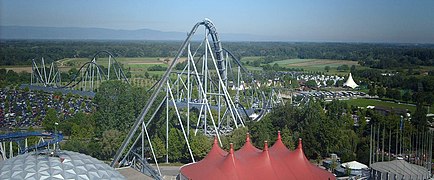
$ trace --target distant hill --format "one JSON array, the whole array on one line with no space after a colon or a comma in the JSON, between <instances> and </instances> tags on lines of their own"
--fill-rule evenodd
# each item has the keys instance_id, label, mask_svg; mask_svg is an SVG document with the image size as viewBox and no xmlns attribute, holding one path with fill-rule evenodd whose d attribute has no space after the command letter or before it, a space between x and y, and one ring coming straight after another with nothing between
<instances>
[{"instance_id":1,"label":"distant hill","mask_svg":"<svg viewBox=\"0 0 434 180\"><path fill-rule=\"evenodd\" d=\"M187 32L167 32L149 29L129 30L120 30L100 28L88 28L66 27L43 27L21 26L0 26L0 39L45 39L49 40L54 39L89 40L183 40L187 37ZM277 38L246 34L226 34L219 34L224 41L274 41L278 40Z\"/></svg>"}]
</instances>

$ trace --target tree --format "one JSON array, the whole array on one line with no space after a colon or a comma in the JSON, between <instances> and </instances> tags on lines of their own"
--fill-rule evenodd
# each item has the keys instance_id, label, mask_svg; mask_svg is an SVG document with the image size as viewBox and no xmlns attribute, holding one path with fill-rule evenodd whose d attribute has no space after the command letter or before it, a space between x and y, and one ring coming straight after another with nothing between
<instances>
[{"instance_id":1,"label":"tree","mask_svg":"<svg viewBox=\"0 0 434 180\"><path fill-rule=\"evenodd\" d=\"M403 100L405 101L408 102L410 101L412 96L411 97L410 91L407 91L403 94L402 99Z\"/></svg>"},{"instance_id":2,"label":"tree","mask_svg":"<svg viewBox=\"0 0 434 180\"><path fill-rule=\"evenodd\" d=\"M317 84L315 80L309 80L306 82L306 86L308 86L310 88L316 88L317 86Z\"/></svg>"},{"instance_id":3,"label":"tree","mask_svg":"<svg viewBox=\"0 0 434 180\"><path fill-rule=\"evenodd\" d=\"M326 83L328 87L330 87L334 85L334 81L332 80L327 80Z\"/></svg>"},{"instance_id":4,"label":"tree","mask_svg":"<svg viewBox=\"0 0 434 180\"><path fill-rule=\"evenodd\" d=\"M107 160L114 156L116 152L120 146L123 140L123 136L121 132L113 129L114 130L108 130L103 132L102 136L101 147L101 152L103 159Z\"/></svg>"},{"instance_id":5,"label":"tree","mask_svg":"<svg viewBox=\"0 0 434 180\"><path fill-rule=\"evenodd\" d=\"M169 161L174 162L179 162L185 157L183 157L183 153L184 153L186 148L185 147L186 145L185 140L181 131L175 128L171 128L169 131L169 146L168 151L169 157Z\"/></svg>"},{"instance_id":6,"label":"tree","mask_svg":"<svg viewBox=\"0 0 434 180\"><path fill-rule=\"evenodd\" d=\"M377 91L376 90L375 85L369 85L369 90L368 94L371 96L373 96L377 95Z\"/></svg>"},{"instance_id":7,"label":"tree","mask_svg":"<svg viewBox=\"0 0 434 180\"><path fill-rule=\"evenodd\" d=\"M47 113L43 120L42 125L46 131L54 132L55 128L55 123L58 123L59 121L58 116L57 118L57 113L54 108L49 108L51 109L48 109Z\"/></svg>"},{"instance_id":8,"label":"tree","mask_svg":"<svg viewBox=\"0 0 434 180\"><path fill-rule=\"evenodd\" d=\"M295 148L294 140L291 132L288 127L284 127L281 132L281 135L282 141L285 145L285 146L291 150L294 150Z\"/></svg>"},{"instance_id":9,"label":"tree","mask_svg":"<svg viewBox=\"0 0 434 180\"><path fill-rule=\"evenodd\" d=\"M427 128L428 118L426 117L427 111L427 110L420 102L416 107L416 111L411 115L413 115L411 119L411 123L417 128L425 131Z\"/></svg>"},{"instance_id":10,"label":"tree","mask_svg":"<svg viewBox=\"0 0 434 180\"><path fill-rule=\"evenodd\" d=\"M97 108L95 114L95 122L98 135L107 130L114 129L121 131L127 131L133 123L135 119L140 113L146 101L146 90L143 88L130 86L120 81L107 81L102 83L98 91L95 96L94 100Z\"/></svg>"},{"instance_id":11,"label":"tree","mask_svg":"<svg viewBox=\"0 0 434 180\"><path fill-rule=\"evenodd\" d=\"M85 153L87 152L87 142L76 139L71 139L67 141L66 141L62 148L63 149L76 152Z\"/></svg>"},{"instance_id":12,"label":"tree","mask_svg":"<svg viewBox=\"0 0 434 180\"><path fill-rule=\"evenodd\" d=\"M401 99L401 95L400 91L395 89L389 88L386 89L386 93L385 95L390 98L399 100Z\"/></svg>"},{"instance_id":13,"label":"tree","mask_svg":"<svg viewBox=\"0 0 434 180\"><path fill-rule=\"evenodd\" d=\"M377 95L381 98L385 96L385 92L384 87L379 86L377 89Z\"/></svg>"},{"instance_id":14,"label":"tree","mask_svg":"<svg viewBox=\"0 0 434 180\"><path fill-rule=\"evenodd\" d=\"M355 64L354 66L353 64L350 69L350 72L353 73L355 72L356 68Z\"/></svg>"},{"instance_id":15,"label":"tree","mask_svg":"<svg viewBox=\"0 0 434 180\"><path fill-rule=\"evenodd\" d=\"M337 80L335 85L337 86L335 87L342 87L344 83L344 81L342 80Z\"/></svg>"},{"instance_id":16,"label":"tree","mask_svg":"<svg viewBox=\"0 0 434 180\"><path fill-rule=\"evenodd\" d=\"M195 159L197 161L205 157L210 149L211 149L211 140L203 134L202 133L198 133L195 137L193 134L195 133L192 130L190 133L190 138L189 136L191 149Z\"/></svg>"},{"instance_id":17,"label":"tree","mask_svg":"<svg viewBox=\"0 0 434 180\"><path fill-rule=\"evenodd\" d=\"M325 66L325 71L328 72L329 72L330 68L330 66Z\"/></svg>"},{"instance_id":18,"label":"tree","mask_svg":"<svg viewBox=\"0 0 434 180\"><path fill-rule=\"evenodd\" d=\"M362 163L367 164L369 163L369 154L370 142L369 138L363 137L360 141L358 145L356 154L357 160L358 161Z\"/></svg>"},{"instance_id":19,"label":"tree","mask_svg":"<svg viewBox=\"0 0 434 180\"><path fill-rule=\"evenodd\" d=\"M338 66L337 69L339 71L348 71L349 69L348 65L344 64L345 65Z\"/></svg>"},{"instance_id":20,"label":"tree","mask_svg":"<svg viewBox=\"0 0 434 180\"><path fill-rule=\"evenodd\" d=\"M261 61L259 60L255 60L254 62L253 60L252 66L256 67L260 67L261 63Z\"/></svg>"},{"instance_id":21,"label":"tree","mask_svg":"<svg viewBox=\"0 0 434 180\"><path fill-rule=\"evenodd\" d=\"M164 143L162 139L157 136L156 135L153 139L152 137L152 142L153 148L155 152L157 158L160 158L166 155L166 148Z\"/></svg>"}]
</instances>

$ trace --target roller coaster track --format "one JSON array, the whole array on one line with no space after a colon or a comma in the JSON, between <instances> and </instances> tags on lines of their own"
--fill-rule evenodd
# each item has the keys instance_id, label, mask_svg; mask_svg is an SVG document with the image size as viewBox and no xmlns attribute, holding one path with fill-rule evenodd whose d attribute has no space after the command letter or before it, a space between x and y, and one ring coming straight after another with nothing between
<instances>
[{"instance_id":1,"label":"roller coaster track","mask_svg":"<svg viewBox=\"0 0 434 180\"><path fill-rule=\"evenodd\" d=\"M67 88L72 89L79 86L80 90L87 91L94 91L95 87L103 81L114 79L121 80L129 84L130 83L123 70L121 66L117 61L114 55L106 50L100 51L93 55L90 61L86 62L82 65L80 67L77 72L70 81L63 85L61 83L59 71L57 70L56 63L52 62L49 71L49 75L47 75L44 59L42 59L42 66L39 68L33 59L32 63L32 71L31 84L41 84L46 87L50 86L54 88ZM105 72L101 66L97 62L97 57L103 54L105 54L109 56L107 72ZM51 84L54 80L57 84ZM35 78L35 83L32 82ZM53 78L51 75L53 72ZM112 76L115 75L115 78Z\"/></svg>"},{"instance_id":2,"label":"roller coaster track","mask_svg":"<svg viewBox=\"0 0 434 180\"><path fill-rule=\"evenodd\" d=\"M92 82L90 83L93 87L93 81L95 80L95 75L96 75L96 80L103 81L110 80L110 71L113 67L113 70L112 70L115 74L118 80L123 80L129 84L129 81L122 69L122 68L116 60L113 54L109 52L104 50L105 51L100 51L95 54L90 61L83 64L70 82L59 88L73 88L82 83L85 81L91 80ZM103 70L99 64L97 64L97 56L104 53L109 55L108 71L106 74ZM113 59L112 63L111 59ZM95 74L95 70L96 70L96 74Z\"/></svg>"},{"instance_id":3,"label":"roller coaster track","mask_svg":"<svg viewBox=\"0 0 434 180\"><path fill-rule=\"evenodd\" d=\"M204 25L209 32L211 36L213 41L216 58L218 70L220 75L221 79L226 80L225 69L223 65L222 47L215 27L213 23L209 19L205 19L205 20L194 25L194 26L188 35L186 39L182 44L176 56L163 75L161 79L155 87L155 89L148 100L142 111L138 117L135 122L121 146L117 152L111 164L112 168L118 163L123 153L132 139L134 135L139 127L143 122L145 117L148 113L151 107L155 101L163 86L167 81L167 79L177 63L178 63L179 59L187 48L192 37L197 30L199 26Z\"/></svg>"},{"instance_id":4,"label":"roller coaster track","mask_svg":"<svg viewBox=\"0 0 434 180\"><path fill-rule=\"evenodd\" d=\"M19 147L19 154L23 154L30 151L39 149L54 144L56 144L63 140L63 135L59 133L36 132L13 132L15 133L1 134L0 137L0 142L10 142L10 143L14 142L18 143ZM50 137L51 140L47 141L42 141L34 145L28 146L27 147L27 143L22 142L25 140L30 137ZM5 147L2 147L5 145L0 144L1 148L0 147L0 152L3 157L3 159L6 159L6 151Z\"/></svg>"},{"instance_id":5,"label":"roller coaster track","mask_svg":"<svg viewBox=\"0 0 434 180\"><path fill-rule=\"evenodd\" d=\"M203 121L204 133L214 136L216 135L221 145L220 134L220 123L226 120L226 130L234 129L230 125L236 128L244 126L243 114L248 118L248 110L254 106L249 107L239 102L239 97L234 101L232 100L233 90L231 95L228 90L228 69L233 75L234 68L230 65L229 57L236 63L238 73L237 80L238 84L236 90L237 96L239 95L240 85L240 73L247 74L247 78L252 80L252 86L254 90L259 89L253 76L231 52L222 47L218 34L214 25L208 18L195 24L180 47L177 53L160 80L155 83L148 91L150 94L148 100L116 153L110 166L114 167L129 164L125 162L133 162L127 157L135 157L134 163L141 162L141 165L135 167L141 167L140 172L147 171L153 177L157 179L161 179L161 174L159 170L157 159L155 155L147 128L150 122L165 105L167 110L166 127L166 148L168 148L169 118L168 114L169 109L176 111L177 123L181 129L192 160L195 161L188 141L189 129L190 108L194 107L199 110L199 116L196 127L199 127L199 123ZM205 36L204 40L197 49L192 51L190 44L192 37L201 25L205 27ZM157 166L158 171L145 169L154 169L147 164L144 154L145 136L148 141L146 146L150 146L151 151ZM263 106L260 110L259 114L255 120L258 120L267 113L270 101L263 92L257 92L256 94L262 102L262 104L256 103ZM187 56L186 65L180 73L173 70L178 63L182 56ZM206 129L207 123L207 118L211 118L208 122L212 122L212 130ZM204 54L198 55L197 53L200 48L204 49ZM164 99L158 100L158 104L154 103L165 93ZM252 103L254 100L254 93L251 89ZM181 116L181 107L183 110L184 116ZM210 35L212 43L207 40ZM166 153L166 162L168 162L168 156ZM187 120L181 120L181 118L187 118ZM218 120L218 126L214 123ZM220 104L221 98L224 103ZM191 93L196 93L193 97ZM149 119L146 123L145 118ZM177 75L176 79L173 75ZM140 126L141 131L138 132Z\"/></svg>"}]
</instances>

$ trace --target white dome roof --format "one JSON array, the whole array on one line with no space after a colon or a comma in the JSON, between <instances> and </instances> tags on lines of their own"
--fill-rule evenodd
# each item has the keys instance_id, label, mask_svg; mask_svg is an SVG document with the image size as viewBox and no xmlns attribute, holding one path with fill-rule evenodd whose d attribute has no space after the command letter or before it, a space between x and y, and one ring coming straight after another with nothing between
<instances>
[{"instance_id":1,"label":"white dome roof","mask_svg":"<svg viewBox=\"0 0 434 180\"><path fill-rule=\"evenodd\" d=\"M55 155L49 155L48 151L32 152L17 156L0 162L0 177L7 179L125 179L120 173L108 165L92 157L80 153L62 150L57 152Z\"/></svg>"}]
</instances>

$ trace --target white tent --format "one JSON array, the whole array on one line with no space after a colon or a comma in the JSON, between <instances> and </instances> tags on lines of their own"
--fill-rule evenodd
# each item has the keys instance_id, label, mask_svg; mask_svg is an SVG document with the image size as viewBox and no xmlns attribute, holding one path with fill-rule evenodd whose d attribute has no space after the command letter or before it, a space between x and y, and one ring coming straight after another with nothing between
<instances>
[{"instance_id":1,"label":"white tent","mask_svg":"<svg viewBox=\"0 0 434 180\"><path fill-rule=\"evenodd\" d=\"M342 162L341 167L346 168L348 166L350 169L355 170L359 170L368 168L368 166L359 162L355 161L350 161L352 162L343 163Z\"/></svg>"},{"instance_id":2,"label":"white tent","mask_svg":"<svg viewBox=\"0 0 434 180\"><path fill-rule=\"evenodd\" d=\"M353 89L359 86L354 82L354 81L350 72L348 79L347 80L343 85L345 87L351 87Z\"/></svg>"}]
</instances>

